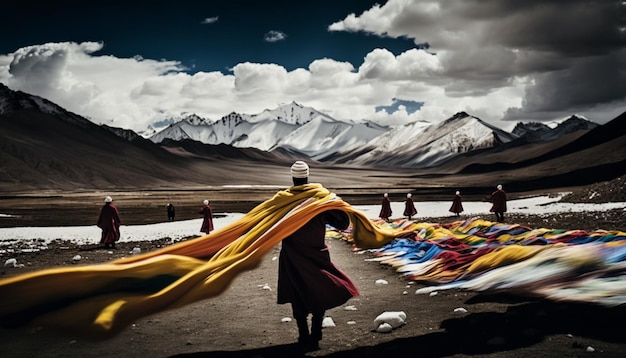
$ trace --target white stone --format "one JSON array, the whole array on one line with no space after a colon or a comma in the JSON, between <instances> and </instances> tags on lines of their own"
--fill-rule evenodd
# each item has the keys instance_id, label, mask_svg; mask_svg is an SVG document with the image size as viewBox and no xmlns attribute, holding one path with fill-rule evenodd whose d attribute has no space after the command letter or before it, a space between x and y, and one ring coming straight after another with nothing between
<instances>
[{"instance_id":1,"label":"white stone","mask_svg":"<svg viewBox=\"0 0 626 358\"><path fill-rule=\"evenodd\" d=\"M336 326L332 318L330 317L325 317L322 322L322 326L323 328L334 327Z\"/></svg>"},{"instance_id":2,"label":"white stone","mask_svg":"<svg viewBox=\"0 0 626 358\"><path fill-rule=\"evenodd\" d=\"M405 324L406 316L405 312L401 311L385 311L375 318L374 322L376 326L380 326L380 324L385 323L389 324L392 328L396 328L401 326Z\"/></svg>"},{"instance_id":3,"label":"white stone","mask_svg":"<svg viewBox=\"0 0 626 358\"><path fill-rule=\"evenodd\" d=\"M390 324L386 323L382 323L378 326L376 331L380 333L387 333L392 331L393 329L393 328Z\"/></svg>"}]
</instances>

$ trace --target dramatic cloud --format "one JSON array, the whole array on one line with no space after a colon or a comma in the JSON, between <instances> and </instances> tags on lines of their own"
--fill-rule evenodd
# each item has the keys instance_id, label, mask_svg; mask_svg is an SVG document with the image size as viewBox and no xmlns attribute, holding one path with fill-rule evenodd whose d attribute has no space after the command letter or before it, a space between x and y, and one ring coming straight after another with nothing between
<instances>
[{"instance_id":1,"label":"dramatic cloud","mask_svg":"<svg viewBox=\"0 0 626 358\"><path fill-rule=\"evenodd\" d=\"M521 105L521 91L498 89L480 98L446 96L440 85L446 81L438 78L442 67L437 57L422 50L410 50L397 56L384 49L376 49L366 56L362 65L357 70L349 63L326 59L314 60L307 69L289 71L277 64L241 63L233 67L231 74L199 72L191 75L177 62L148 60L137 57L125 59L95 54L104 47L101 43L52 43L20 49L11 55L0 58L0 80L16 90L21 90L47 98L74 112L87 116L96 122L141 131L157 123L163 123L184 113L194 113L212 120L216 120L233 111L252 114L293 100L313 107L339 119L358 120L370 119L385 124L400 124L415 120L440 121L461 110L496 118L506 111L508 105ZM419 110L407 112L403 107L392 113L376 110L381 106L392 106L396 101L417 102L416 97L425 103ZM427 80L437 85L428 85Z\"/></svg>"},{"instance_id":2,"label":"dramatic cloud","mask_svg":"<svg viewBox=\"0 0 626 358\"><path fill-rule=\"evenodd\" d=\"M93 53L102 49L103 44L91 42L79 43L52 43L22 48L7 57L6 65L0 72L0 80L12 88L44 97L72 111L89 117L98 122L114 124L136 129L132 124L137 118L144 123L156 118L152 108L162 101L160 90L150 85L161 78L168 78L170 73L180 72L183 68L176 62L145 60L141 58L122 59L111 56L94 56ZM154 102L145 100L146 96L155 98ZM142 105L148 104L149 108Z\"/></svg>"},{"instance_id":3,"label":"dramatic cloud","mask_svg":"<svg viewBox=\"0 0 626 358\"><path fill-rule=\"evenodd\" d=\"M553 0L519 1L477 0L460 2L451 0L432 1L389 0L386 4L374 7L359 15L352 14L328 27L330 31L364 32L381 36L412 38L417 45L428 44L428 49L436 54L440 66L438 70L439 78L419 78L423 82L442 85L449 96L481 96L510 86L515 83L532 83L525 91L521 106L507 111L511 120L534 119L549 119L573 111L600 111L603 106L608 116L615 114L615 103L625 100L626 67L624 21L625 3L611 0L596 1L576 0L565 2Z\"/></svg>"},{"instance_id":4,"label":"dramatic cloud","mask_svg":"<svg viewBox=\"0 0 626 358\"><path fill-rule=\"evenodd\" d=\"M104 44L96 42L74 42L52 43L23 47L12 53L0 55L0 81L10 87L47 98L72 111L88 117L96 122L141 131L157 123L164 123L183 114L194 113L214 121L231 112L254 114L293 101L316 108L338 119L349 120L372 120L384 124L401 124L416 120L441 121L460 111L465 111L506 129L511 129L517 121L540 120L550 121L578 113L602 124L626 110L626 34L624 30L625 3L612 1L543 1L452 0L430 1L390 0L359 14L352 14L330 25L327 29L334 32L351 32L353 36L409 38L415 42L415 48L396 53L384 48L374 48L363 54L361 63L352 63L329 58L318 58L299 68L289 69L275 63L236 62L229 72L191 72L178 61L160 61L138 57L124 58L103 54ZM283 41L287 36L283 32L271 31L265 34L265 42ZM260 43L259 51L275 52L276 44ZM216 22L218 17L203 19L202 24Z\"/></svg>"}]
</instances>

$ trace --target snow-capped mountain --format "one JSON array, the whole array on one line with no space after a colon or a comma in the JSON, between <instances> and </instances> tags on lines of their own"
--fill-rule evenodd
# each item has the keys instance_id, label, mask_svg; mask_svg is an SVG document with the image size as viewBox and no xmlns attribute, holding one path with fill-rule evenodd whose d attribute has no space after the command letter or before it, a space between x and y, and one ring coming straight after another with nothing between
<instances>
[{"instance_id":1,"label":"snow-capped mountain","mask_svg":"<svg viewBox=\"0 0 626 358\"><path fill-rule=\"evenodd\" d=\"M166 139L175 140L191 139L207 144L225 144L241 148L254 148L266 151L280 150L301 153L321 162L351 164L367 166L381 166L422 168L435 166L457 155L480 149L497 147L526 135L528 142L551 140L576 130L593 128L593 123L575 116L561 123L554 129L542 124L519 124L512 134L464 112L460 112L442 122L436 123L418 121L399 126L383 126L368 122L348 122L335 119L312 108L293 102L271 110L267 109L260 113L252 115L232 113L214 122L193 115L171 125L166 129L150 137L153 142L160 143Z\"/></svg>"},{"instance_id":2,"label":"snow-capped mountain","mask_svg":"<svg viewBox=\"0 0 626 358\"><path fill-rule=\"evenodd\" d=\"M373 139L388 131L388 127L377 125L370 122L362 123L351 123L335 120L328 117L323 117L319 116L312 119L305 124L299 127L284 137L279 139L277 143L272 149L280 148L289 149L293 149L306 154L315 159L321 159L328 156L343 150L349 150L364 145Z\"/></svg>"},{"instance_id":3,"label":"snow-capped mountain","mask_svg":"<svg viewBox=\"0 0 626 358\"><path fill-rule=\"evenodd\" d=\"M207 121L196 115L192 114L185 117L167 127L167 128L152 135L149 139L157 144L167 138L177 140L192 139L197 140L203 136L202 129L206 125Z\"/></svg>"},{"instance_id":4,"label":"snow-capped mountain","mask_svg":"<svg viewBox=\"0 0 626 358\"><path fill-rule=\"evenodd\" d=\"M0 83L0 116L19 111L27 116L45 113L95 132L106 130L129 142L149 148L162 148L167 140L167 150L178 152L187 151L187 155L201 156L211 151L195 152L201 145L177 148L176 143L188 140L204 145L227 145L238 151L248 148L265 152L271 157L291 158L307 156L320 162L377 167L416 168L432 168L457 157L481 149L503 150L507 148L555 139L574 132L589 131L599 125L579 116L572 116L560 122L554 129L539 123L518 124L513 133L509 133L465 112L460 112L442 122L434 123L418 121L399 126L383 126L370 122L358 122L338 120L312 108L293 102L274 109L267 109L258 114L241 114L234 112L214 121L189 113L162 121L153 130L167 123L171 123L168 127L147 138L129 130L98 125L43 98L12 90Z\"/></svg>"},{"instance_id":5,"label":"snow-capped mountain","mask_svg":"<svg viewBox=\"0 0 626 358\"><path fill-rule=\"evenodd\" d=\"M206 120L199 120L197 116L190 118L186 118L157 133L149 138L152 142L159 143L167 139L179 141L186 139L190 139L207 144L226 144L238 147L251 147L268 151L281 138L292 132L298 126L274 119L270 119L253 122L246 119L242 115L235 113L231 113L214 122Z\"/></svg>"},{"instance_id":6,"label":"snow-capped mountain","mask_svg":"<svg viewBox=\"0 0 626 358\"><path fill-rule=\"evenodd\" d=\"M315 118L320 117L324 117L330 120L334 120L333 118L310 107L306 107L294 102L280 106L275 109L266 109L262 112L258 114L248 116L247 120L251 122L257 122L269 119L276 119L289 124L303 125Z\"/></svg>"},{"instance_id":7,"label":"snow-capped mountain","mask_svg":"<svg viewBox=\"0 0 626 358\"><path fill-rule=\"evenodd\" d=\"M227 141L232 144L211 145L194 139L168 139L158 144L130 130L99 125L86 118L68 111L43 98L12 90L0 83L0 158L4 175L0 179L0 187L21 190L25 188L110 188L135 187L140 184L151 188L187 185L204 185L209 181L216 185L233 184L233 175L245 164L250 172L239 183L248 184L260 177L267 183L279 182L282 178L272 177L274 168L278 166L283 169L294 160L313 156L320 167L330 164L347 164L380 174L390 168L422 169L425 175L480 173L490 181L490 173L510 170L518 188L534 188L538 185L572 185L610 179L624 173L624 127L626 112L602 126L578 117L563 121L551 133L572 133L549 142L530 143L462 111L440 123L416 122L396 127L386 127L366 122L339 121L316 111L293 103L277 110L267 110L257 115L232 113L214 122L195 116L161 121L155 128L172 122L168 129L172 136L195 139L201 135L212 141ZM326 178L334 178L332 172Z\"/></svg>"},{"instance_id":8,"label":"snow-capped mountain","mask_svg":"<svg viewBox=\"0 0 626 358\"><path fill-rule=\"evenodd\" d=\"M464 112L460 112L440 123L416 122L392 129L369 144L371 150L358 149L362 154L353 157L348 161L353 164L368 165L377 165L407 167L427 167L436 165L448 159L452 156L478 149L493 147L514 140L516 136L489 124Z\"/></svg>"},{"instance_id":9,"label":"snow-capped mountain","mask_svg":"<svg viewBox=\"0 0 626 358\"><path fill-rule=\"evenodd\" d=\"M272 110L267 109L258 114L250 115L232 113L214 122L206 120L192 120L185 119L171 125L164 130L150 137L153 142L158 143L166 139L178 140L191 139L207 144L226 144L241 148L250 147L268 151L282 148L289 151L293 150L304 153L312 157L322 157L330 153L351 148L362 145L386 132L389 128L368 122L362 123L352 123L337 120L312 108L302 106L293 102Z\"/></svg>"}]
</instances>

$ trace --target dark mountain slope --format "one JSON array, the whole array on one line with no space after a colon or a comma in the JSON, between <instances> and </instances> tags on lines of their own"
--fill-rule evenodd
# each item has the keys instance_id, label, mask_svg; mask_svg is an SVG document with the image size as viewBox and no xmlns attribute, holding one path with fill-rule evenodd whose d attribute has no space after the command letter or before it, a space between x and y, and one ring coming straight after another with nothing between
<instances>
[{"instance_id":1,"label":"dark mountain slope","mask_svg":"<svg viewBox=\"0 0 626 358\"><path fill-rule=\"evenodd\" d=\"M469 170L465 168L479 168L484 171L483 166L487 166L497 162L499 164L495 167L488 170L500 170L502 164L520 163L537 157L562 147L570 143L586 133L585 131L581 131L572 133L551 141L541 142L532 142L523 137L497 147L476 150L458 155L434 168L425 170L430 173L450 174L465 173L474 173L477 171Z\"/></svg>"},{"instance_id":2,"label":"dark mountain slope","mask_svg":"<svg viewBox=\"0 0 626 358\"><path fill-rule=\"evenodd\" d=\"M626 111L619 116L604 125L595 128L568 143L561 146L554 146L554 148L532 158L522 161L514 163L502 163L478 164L470 165L464 168L460 173L475 173L498 170L509 170L529 167L541 163L577 153L575 162L570 163L573 169L580 167L591 167L602 164L619 163L626 158L626 147L624 144L626 140Z\"/></svg>"},{"instance_id":3,"label":"dark mountain slope","mask_svg":"<svg viewBox=\"0 0 626 358\"><path fill-rule=\"evenodd\" d=\"M239 148L224 144L212 145L189 139L177 141L169 139L165 139L158 145L169 151L178 155L212 159L237 159L278 163L285 164L290 164L291 158L287 158L283 155L279 155L254 148ZM303 157L300 154L299 158Z\"/></svg>"},{"instance_id":4,"label":"dark mountain slope","mask_svg":"<svg viewBox=\"0 0 626 358\"><path fill-rule=\"evenodd\" d=\"M495 187L496 182L507 183L508 188L517 191L526 191L544 188L557 188L581 186L614 179L626 174L626 134L606 142L561 156L556 156L541 162L530 165L521 165L517 166L506 163L479 166L488 171L478 171L478 166L473 167L474 171L464 173L469 175L490 176Z\"/></svg>"},{"instance_id":5,"label":"dark mountain slope","mask_svg":"<svg viewBox=\"0 0 626 358\"><path fill-rule=\"evenodd\" d=\"M40 188L66 188L132 186L139 182L146 184L158 185L178 178L174 175L170 175L177 167L179 158L151 143L141 143L144 147L136 145L91 122L85 123L68 122L58 116L33 109L23 109L0 115L0 162L4 171L2 182L19 183L27 187Z\"/></svg>"},{"instance_id":6,"label":"dark mountain slope","mask_svg":"<svg viewBox=\"0 0 626 358\"><path fill-rule=\"evenodd\" d=\"M194 141L168 142L158 145L128 130L97 125L44 99L17 91L12 91L0 84L0 190L7 191L59 189L64 190L124 189L197 188L226 185L288 185L290 181L286 168L295 159L305 159L315 168L313 180L336 186L357 187L363 186L374 187L420 187L464 184L490 187L495 182L518 184L520 188L567 185L571 183L590 183L624 174L626 141L624 114L609 123L588 132L578 131L547 143L529 143L524 141L504 143L497 149L472 151L437 168L415 170L396 166L391 171L381 165L349 165L340 160L333 164L314 161L298 152L287 148L266 152L252 148L236 148L226 145L207 145Z\"/></svg>"}]
</instances>

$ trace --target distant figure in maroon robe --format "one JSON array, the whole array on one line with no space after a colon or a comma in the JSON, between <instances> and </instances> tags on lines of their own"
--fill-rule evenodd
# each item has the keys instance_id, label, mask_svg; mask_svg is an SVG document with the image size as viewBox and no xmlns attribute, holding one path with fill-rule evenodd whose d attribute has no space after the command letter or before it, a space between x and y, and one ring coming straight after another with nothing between
<instances>
[{"instance_id":1,"label":"distant figure in maroon robe","mask_svg":"<svg viewBox=\"0 0 626 358\"><path fill-rule=\"evenodd\" d=\"M387 193L384 193L381 205L381 209L379 215L380 218L383 219L388 222L392 214L392 211L389 198Z\"/></svg>"},{"instance_id":2,"label":"distant figure in maroon robe","mask_svg":"<svg viewBox=\"0 0 626 358\"><path fill-rule=\"evenodd\" d=\"M410 220L411 220L412 216L416 215L417 211L414 205L414 204L411 193L408 193L405 202L405 208L403 214L405 216Z\"/></svg>"},{"instance_id":3,"label":"distant figure in maroon robe","mask_svg":"<svg viewBox=\"0 0 626 358\"><path fill-rule=\"evenodd\" d=\"M105 199L105 203L101 210L97 223L97 225L102 231L100 244L104 244L104 248L115 248L115 243L120 239L120 232L119 228L121 223L118 210L112 203L112 198L108 195Z\"/></svg>"},{"instance_id":4,"label":"distant figure in maroon robe","mask_svg":"<svg viewBox=\"0 0 626 358\"><path fill-rule=\"evenodd\" d=\"M456 191L455 196L453 199L453 201L449 211L459 216L460 213L464 211L462 204L461 196L459 191Z\"/></svg>"},{"instance_id":5,"label":"distant figure in maroon robe","mask_svg":"<svg viewBox=\"0 0 626 358\"><path fill-rule=\"evenodd\" d=\"M496 221L502 223L504 222L504 214L507 210L507 199L506 194L501 185L497 185L497 190L488 196L488 200L492 202L492 206L489 212L494 212L496 216Z\"/></svg>"},{"instance_id":6,"label":"distant figure in maroon robe","mask_svg":"<svg viewBox=\"0 0 626 358\"><path fill-rule=\"evenodd\" d=\"M198 213L203 215L203 222L200 231L204 233L209 234L214 228L213 224L212 209L209 204L209 200L204 200L203 202L204 206L202 207Z\"/></svg>"},{"instance_id":7,"label":"distant figure in maroon robe","mask_svg":"<svg viewBox=\"0 0 626 358\"><path fill-rule=\"evenodd\" d=\"M348 228L350 221L348 215L340 210L327 210L319 214L288 237L282 240L279 258L277 297L277 304L291 303L293 315L296 321L298 330L298 343L303 350L308 351L319 349L319 342L322 338L322 323L325 315L325 311L343 304L351 298L359 295L358 290L349 277L331 262L329 250L325 242L326 226L328 224L338 229L343 230ZM305 162L297 161L291 167L293 186L291 190L297 191L299 186L303 186L308 183L309 167ZM309 332L308 319L311 313L311 329Z\"/></svg>"}]
</instances>

